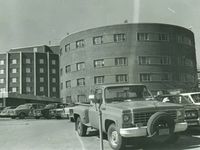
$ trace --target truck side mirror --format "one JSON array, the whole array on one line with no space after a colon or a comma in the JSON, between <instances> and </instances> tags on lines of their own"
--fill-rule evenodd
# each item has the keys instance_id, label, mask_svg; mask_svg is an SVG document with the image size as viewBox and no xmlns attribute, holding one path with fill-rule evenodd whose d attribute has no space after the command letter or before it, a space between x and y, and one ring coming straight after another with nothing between
<instances>
[{"instance_id":1,"label":"truck side mirror","mask_svg":"<svg viewBox=\"0 0 200 150\"><path fill-rule=\"evenodd\" d=\"M93 102L94 103L98 103L99 104L103 101L99 98L97 97L99 96L95 97L95 95L89 95L89 100Z\"/></svg>"}]
</instances>

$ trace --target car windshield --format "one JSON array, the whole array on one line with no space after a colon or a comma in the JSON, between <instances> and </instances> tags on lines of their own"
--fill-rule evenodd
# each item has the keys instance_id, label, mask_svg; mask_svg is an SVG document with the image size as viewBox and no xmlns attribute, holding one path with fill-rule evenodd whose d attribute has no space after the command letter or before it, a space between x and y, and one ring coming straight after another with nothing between
<instances>
[{"instance_id":1,"label":"car windshield","mask_svg":"<svg viewBox=\"0 0 200 150\"><path fill-rule=\"evenodd\" d=\"M55 104L49 104L44 107L47 109L55 108Z\"/></svg>"},{"instance_id":2,"label":"car windshield","mask_svg":"<svg viewBox=\"0 0 200 150\"><path fill-rule=\"evenodd\" d=\"M181 104L192 104L192 102L188 99L183 96L179 95L175 95L173 96L166 96L162 97L162 102L167 102Z\"/></svg>"},{"instance_id":3,"label":"car windshield","mask_svg":"<svg viewBox=\"0 0 200 150\"><path fill-rule=\"evenodd\" d=\"M111 87L107 87L105 90L105 101L108 103L114 102L118 101L116 102L122 101L120 102L127 101L134 101L145 100L149 100L153 98L145 86L139 85L134 85L132 86L123 86Z\"/></svg>"},{"instance_id":4,"label":"car windshield","mask_svg":"<svg viewBox=\"0 0 200 150\"><path fill-rule=\"evenodd\" d=\"M200 103L200 94L199 93L197 94L191 94L191 96L195 103Z\"/></svg>"},{"instance_id":5,"label":"car windshield","mask_svg":"<svg viewBox=\"0 0 200 150\"><path fill-rule=\"evenodd\" d=\"M16 108L17 109L28 109L32 106L30 105L21 105Z\"/></svg>"}]
</instances>

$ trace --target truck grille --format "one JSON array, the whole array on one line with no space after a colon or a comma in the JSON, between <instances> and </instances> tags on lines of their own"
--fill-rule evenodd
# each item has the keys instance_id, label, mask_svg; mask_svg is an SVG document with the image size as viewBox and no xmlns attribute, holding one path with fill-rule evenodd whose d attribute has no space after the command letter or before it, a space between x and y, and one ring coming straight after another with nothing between
<instances>
[{"instance_id":1,"label":"truck grille","mask_svg":"<svg viewBox=\"0 0 200 150\"><path fill-rule=\"evenodd\" d=\"M143 112L139 113L134 113L134 124L141 123L145 126L146 126L149 119L154 113L157 113L155 112ZM174 119L176 119L176 111L168 111L165 113L167 113Z\"/></svg>"},{"instance_id":2,"label":"truck grille","mask_svg":"<svg viewBox=\"0 0 200 150\"><path fill-rule=\"evenodd\" d=\"M198 111L196 110L186 110L185 113L185 117L186 121L188 119L198 119Z\"/></svg>"}]
</instances>

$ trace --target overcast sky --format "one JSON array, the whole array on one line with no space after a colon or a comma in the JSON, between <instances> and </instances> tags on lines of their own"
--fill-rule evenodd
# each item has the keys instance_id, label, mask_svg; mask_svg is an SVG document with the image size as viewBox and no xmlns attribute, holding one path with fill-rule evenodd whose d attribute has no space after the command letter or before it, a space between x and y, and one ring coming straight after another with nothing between
<instances>
[{"instance_id":1,"label":"overcast sky","mask_svg":"<svg viewBox=\"0 0 200 150\"><path fill-rule=\"evenodd\" d=\"M50 40L52 45L58 45L61 39L65 37L68 33L72 33L90 28L107 25L123 23L127 19L129 23L136 22L144 22L165 23L177 25L189 28L194 32L196 40L196 47L198 58L200 58L200 1L198 0L0 0L0 52L7 51L12 48L23 47L37 45L48 45Z\"/></svg>"}]
</instances>

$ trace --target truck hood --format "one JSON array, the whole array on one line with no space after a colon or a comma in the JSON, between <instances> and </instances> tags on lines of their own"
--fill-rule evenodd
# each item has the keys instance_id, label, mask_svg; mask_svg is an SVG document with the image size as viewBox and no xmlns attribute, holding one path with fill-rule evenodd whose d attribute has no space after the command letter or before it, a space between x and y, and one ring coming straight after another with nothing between
<instances>
[{"instance_id":1,"label":"truck hood","mask_svg":"<svg viewBox=\"0 0 200 150\"><path fill-rule=\"evenodd\" d=\"M183 106L178 104L170 103L166 103L155 101L132 101L128 102L108 103L107 106L122 110L122 111L125 110L142 110L140 111L145 110L150 110L148 109L153 110L151 109L155 110L172 109L184 108L183 107Z\"/></svg>"}]
</instances>

